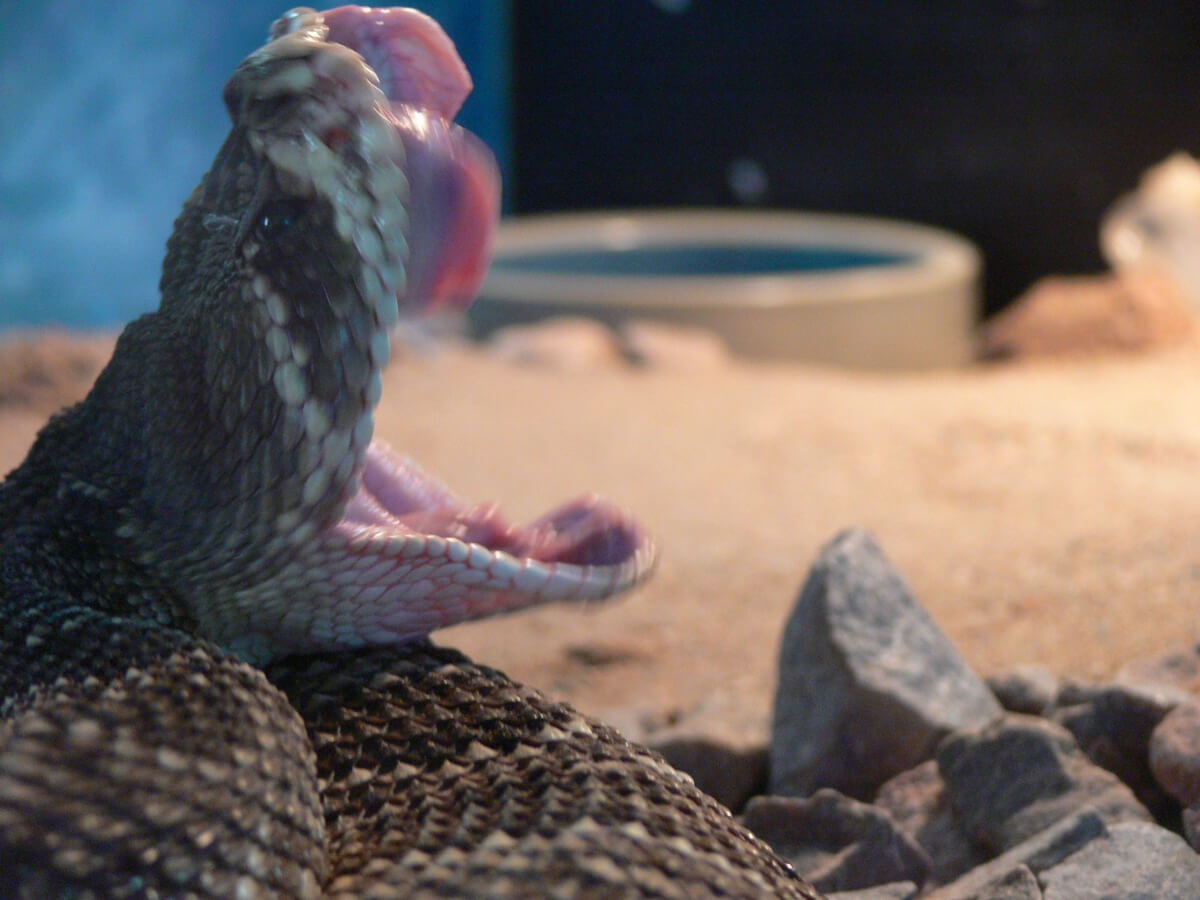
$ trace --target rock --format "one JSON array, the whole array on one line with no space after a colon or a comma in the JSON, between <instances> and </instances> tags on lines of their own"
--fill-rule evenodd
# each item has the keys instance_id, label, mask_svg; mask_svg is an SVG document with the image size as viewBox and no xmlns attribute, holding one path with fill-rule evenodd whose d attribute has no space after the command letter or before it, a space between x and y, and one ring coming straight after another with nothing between
<instances>
[{"instance_id":1,"label":"rock","mask_svg":"<svg viewBox=\"0 0 1200 900\"><path fill-rule=\"evenodd\" d=\"M1068 677L1061 680L1058 693L1053 704L1055 708L1069 707L1091 702L1097 698L1104 690L1104 686L1095 683Z\"/></svg>"},{"instance_id":2,"label":"rock","mask_svg":"<svg viewBox=\"0 0 1200 900\"><path fill-rule=\"evenodd\" d=\"M1053 711L1051 718L1071 731L1080 747L1091 761L1115 774L1134 791L1139 800L1158 817L1173 814L1174 806L1152 774L1147 759L1151 734L1176 703L1174 695L1146 685L1137 686L1116 684L1105 688L1089 702Z\"/></svg>"},{"instance_id":3,"label":"rock","mask_svg":"<svg viewBox=\"0 0 1200 900\"><path fill-rule=\"evenodd\" d=\"M655 368L689 371L718 369L728 365L731 360L729 350L721 338L713 331L699 327L647 320L631 320L620 328L620 339L627 358L634 363Z\"/></svg>"},{"instance_id":4,"label":"rock","mask_svg":"<svg viewBox=\"0 0 1200 900\"><path fill-rule=\"evenodd\" d=\"M1200 852L1200 801L1185 808L1182 812L1182 825L1185 838L1194 849Z\"/></svg>"},{"instance_id":5,"label":"rock","mask_svg":"<svg viewBox=\"0 0 1200 900\"><path fill-rule=\"evenodd\" d=\"M1119 276L1058 276L1041 279L1006 309L983 324L981 331L982 356L988 359L1002 359L1095 354L1100 352L1144 350L1177 344L1195 339L1196 325L1190 307L1173 281L1157 272L1127 272Z\"/></svg>"},{"instance_id":6,"label":"rock","mask_svg":"<svg viewBox=\"0 0 1200 900\"><path fill-rule=\"evenodd\" d=\"M898 882L859 890L830 893L826 895L826 900L913 900L917 895L919 889L917 885L911 882Z\"/></svg>"},{"instance_id":7,"label":"rock","mask_svg":"<svg viewBox=\"0 0 1200 900\"><path fill-rule=\"evenodd\" d=\"M959 732L947 738L937 752L937 762L958 820L968 836L987 852L1000 853L1024 841L1064 817L1086 806L1095 809L1106 821L1149 820L1150 815L1118 777L1090 762L1080 751L1071 734L1062 727L1041 719L1011 713L975 732Z\"/></svg>"},{"instance_id":8,"label":"rock","mask_svg":"<svg viewBox=\"0 0 1200 900\"><path fill-rule=\"evenodd\" d=\"M650 746L662 755L673 766L691 776L698 787L734 812L740 811L751 797L761 793L766 788L768 750L764 747L738 749L711 739L698 737L673 737L660 742L652 742Z\"/></svg>"},{"instance_id":9,"label":"rock","mask_svg":"<svg viewBox=\"0 0 1200 900\"><path fill-rule=\"evenodd\" d=\"M1157 783L1186 807L1200 802L1200 703L1181 704L1166 715L1154 730L1149 742L1149 766Z\"/></svg>"},{"instance_id":10,"label":"rock","mask_svg":"<svg viewBox=\"0 0 1200 900\"><path fill-rule=\"evenodd\" d=\"M1059 679L1048 667L1037 664L1026 664L1015 667L1009 671L988 677L986 683L1004 709L1009 711L1034 715L1042 715L1054 704L1059 688Z\"/></svg>"},{"instance_id":11,"label":"rock","mask_svg":"<svg viewBox=\"0 0 1200 900\"><path fill-rule=\"evenodd\" d=\"M993 884L976 894L976 900L1042 900L1042 893L1036 877L1026 865L1019 865Z\"/></svg>"},{"instance_id":12,"label":"rock","mask_svg":"<svg viewBox=\"0 0 1200 900\"><path fill-rule=\"evenodd\" d=\"M902 831L918 843L931 859L930 883L944 885L985 861L986 856L975 849L960 830L935 761L930 760L914 768L893 777L881 787L875 798L875 805L889 814Z\"/></svg>"},{"instance_id":13,"label":"rock","mask_svg":"<svg viewBox=\"0 0 1200 900\"><path fill-rule=\"evenodd\" d=\"M753 798L747 806L743 818L744 824L767 843L819 889L825 891L854 890L900 881L923 883L929 869L929 860L919 846L900 831L886 812L828 789L821 789L809 798L762 796Z\"/></svg>"},{"instance_id":14,"label":"rock","mask_svg":"<svg viewBox=\"0 0 1200 900\"><path fill-rule=\"evenodd\" d=\"M1110 826L1107 836L1091 842L1059 864L1040 873L1044 900L1167 900L1194 900L1200 893L1200 856L1177 835L1150 823L1130 822Z\"/></svg>"},{"instance_id":15,"label":"rock","mask_svg":"<svg viewBox=\"0 0 1200 900\"><path fill-rule=\"evenodd\" d=\"M778 685L774 704L770 767L771 793L804 797L820 787L833 787L859 799L869 798L884 780L929 758L940 739L951 731L980 726L1001 712L998 702L916 601L905 583L867 531L852 528L838 535L821 551L786 624L780 653Z\"/></svg>"},{"instance_id":16,"label":"rock","mask_svg":"<svg viewBox=\"0 0 1200 900\"><path fill-rule=\"evenodd\" d=\"M952 883L939 888L924 896L923 900L975 900L990 896L987 892L1001 885L1010 884L1015 870L1025 868L1036 875L1067 858L1092 841L1107 833L1103 819L1094 810L1084 810L1063 819L1018 845L967 873Z\"/></svg>"},{"instance_id":17,"label":"rock","mask_svg":"<svg viewBox=\"0 0 1200 900\"><path fill-rule=\"evenodd\" d=\"M1200 695L1200 644L1195 644L1154 657L1129 663L1120 669L1117 676L1117 682L1138 684L1145 683L1172 687L1183 692Z\"/></svg>"},{"instance_id":18,"label":"rock","mask_svg":"<svg viewBox=\"0 0 1200 900\"><path fill-rule=\"evenodd\" d=\"M597 321L583 317L563 316L531 324L506 326L495 331L487 342L488 353L507 362L537 365L568 371L580 371L624 365L625 361L615 335L608 327Z\"/></svg>"}]
</instances>

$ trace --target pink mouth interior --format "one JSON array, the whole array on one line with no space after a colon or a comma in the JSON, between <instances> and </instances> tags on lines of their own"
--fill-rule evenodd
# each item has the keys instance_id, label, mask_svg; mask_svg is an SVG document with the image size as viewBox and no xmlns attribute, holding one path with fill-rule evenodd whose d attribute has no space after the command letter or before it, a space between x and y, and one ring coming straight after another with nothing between
<instances>
[{"instance_id":1,"label":"pink mouth interior","mask_svg":"<svg viewBox=\"0 0 1200 900\"><path fill-rule=\"evenodd\" d=\"M451 41L433 20L411 9L374 9L346 6L322 14L331 40L356 50L375 71L388 98L396 128L404 140L406 173L410 182L407 285L402 307L425 312L446 305L465 307L473 299L486 272L499 210L499 174L490 152L476 137L450 123L473 85ZM495 504L467 505L405 458L376 442L367 451L359 490L349 501L340 526L378 528L391 535L415 534L453 538L540 562L593 566L618 565L631 559L648 541L639 528L620 511L591 494L575 499L521 527L505 521Z\"/></svg>"},{"instance_id":2,"label":"pink mouth interior","mask_svg":"<svg viewBox=\"0 0 1200 900\"><path fill-rule=\"evenodd\" d=\"M410 189L407 205L411 224L407 235L410 249L405 296L400 298L402 308L426 312L445 306L464 309L475 296L490 264L492 242L499 213L499 174L491 151L473 135L451 122L472 87L471 80L451 41L432 19L411 9L374 9L346 6L321 14L329 30L329 40L355 49L375 71L390 102L394 123L404 142Z\"/></svg>"},{"instance_id":3,"label":"pink mouth interior","mask_svg":"<svg viewBox=\"0 0 1200 900\"><path fill-rule=\"evenodd\" d=\"M467 505L401 455L376 442L369 446L358 492L351 498L342 520L347 525L380 528L394 535L417 534L451 537L516 556L577 565L615 565L630 559L646 540L639 528L620 511L590 494L568 502L522 527L504 520L496 504Z\"/></svg>"}]
</instances>

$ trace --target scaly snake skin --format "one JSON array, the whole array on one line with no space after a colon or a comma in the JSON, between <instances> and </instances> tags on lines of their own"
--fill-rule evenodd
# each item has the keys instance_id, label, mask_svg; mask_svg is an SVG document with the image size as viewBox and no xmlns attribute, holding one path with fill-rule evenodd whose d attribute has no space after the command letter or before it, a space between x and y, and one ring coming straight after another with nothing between
<instances>
[{"instance_id":1,"label":"scaly snake skin","mask_svg":"<svg viewBox=\"0 0 1200 900\"><path fill-rule=\"evenodd\" d=\"M166 252L159 310L129 325L87 399L48 422L24 463L0 486L0 897L819 897L688 779L611 729L424 638L435 627L555 600L602 599L642 581L653 567L654 547L633 520L593 497L580 498L521 528L505 521L493 506L469 506L371 436L390 328L400 313L468 300L482 277L497 206L496 175L486 150L450 122L470 83L448 40L430 20L411 11L343 8L328 13L294 10L273 25L270 42L240 65L224 90L233 129L178 219Z\"/></svg>"}]
</instances>

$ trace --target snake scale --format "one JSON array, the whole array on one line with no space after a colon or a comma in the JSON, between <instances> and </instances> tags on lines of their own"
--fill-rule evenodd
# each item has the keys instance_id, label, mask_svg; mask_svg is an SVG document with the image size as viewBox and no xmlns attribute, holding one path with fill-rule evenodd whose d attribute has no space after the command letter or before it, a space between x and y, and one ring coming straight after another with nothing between
<instances>
[{"instance_id":1,"label":"snake scale","mask_svg":"<svg viewBox=\"0 0 1200 900\"><path fill-rule=\"evenodd\" d=\"M166 249L159 309L129 324L87 399L50 419L23 463L0 485L0 897L819 897L690 780L612 729L427 639L435 627L551 601L602 599L642 581L653 566L654 546L631 518L592 496L572 501L523 527L511 524L491 505L470 506L371 436L390 328L400 314L468 300L482 278L497 210L496 172L485 149L451 121L471 83L446 36L428 19L411 11L345 7L325 13L296 9L274 24L268 42L239 65L224 91L233 126L212 167L184 205Z\"/></svg>"}]
</instances>

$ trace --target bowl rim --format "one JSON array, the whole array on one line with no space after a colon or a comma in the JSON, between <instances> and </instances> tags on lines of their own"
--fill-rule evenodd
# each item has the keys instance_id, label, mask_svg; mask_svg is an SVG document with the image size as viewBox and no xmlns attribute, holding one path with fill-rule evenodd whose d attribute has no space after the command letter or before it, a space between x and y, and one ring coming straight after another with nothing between
<instances>
[{"instance_id":1,"label":"bowl rim","mask_svg":"<svg viewBox=\"0 0 1200 900\"><path fill-rule=\"evenodd\" d=\"M480 292L480 299L532 305L593 303L611 307L668 308L719 306L773 307L838 302L868 301L940 291L978 277L982 263L981 253L971 242L948 231L918 223L852 214L799 211L699 209L619 210L526 215L503 218L494 243L494 258L534 251L577 249L627 249L638 246L719 242L737 246L760 244L834 247L906 257L898 261L816 272L728 274L634 275L576 275L491 268Z\"/></svg>"}]
</instances>

